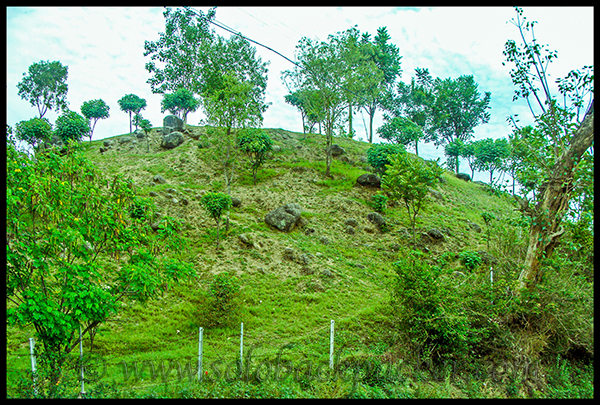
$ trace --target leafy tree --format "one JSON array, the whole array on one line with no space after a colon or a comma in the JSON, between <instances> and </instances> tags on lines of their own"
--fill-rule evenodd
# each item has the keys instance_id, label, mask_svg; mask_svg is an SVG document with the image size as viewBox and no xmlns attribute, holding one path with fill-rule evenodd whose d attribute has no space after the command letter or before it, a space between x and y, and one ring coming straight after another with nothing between
<instances>
[{"instance_id":1,"label":"leafy tree","mask_svg":"<svg viewBox=\"0 0 600 405\"><path fill-rule=\"evenodd\" d=\"M322 110L319 105L319 96L314 90L306 89L301 89L296 91L292 91L284 97L285 102L297 108L301 114L303 126L303 132L305 135L307 131L311 134L314 125L318 123L319 127L324 118L322 115ZM285 80L287 76L283 77L285 83L287 84ZM288 85L288 90L290 89Z\"/></svg>"},{"instance_id":2,"label":"leafy tree","mask_svg":"<svg viewBox=\"0 0 600 405\"><path fill-rule=\"evenodd\" d=\"M408 118L400 117L394 117L377 129L377 132L381 138L386 140L406 146L414 143L416 152L418 149L418 141L423 138L423 133L422 128Z\"/></svg>"},{"instance_id":3,"label":"leafy tree","mask_svg":"<svg viewBox=\"0 0 600 405\"><path fill-rule=\"evenodd\" d=\"M90 121L91 126L91 130L89 134L90 140L91 141L92 137L96 124L99 119L104 119L109 118L110 114L109 113L110 108L103 100L99 99L94 100L86 101L82 104L81 109L82 114Z\"/></svg>"},{"instance_id":4,"label":"leafy tree","mask_svg":"<svg viewBox=\"0 0 600 405\"><path fill-rule=\"evenodd\" d=\"M464 144L462 140L457 138L447 143L444 148L444 152L447 157L447 165L450 170L455 170L456 173L459 173L459 159L463 154L464 148Z\"/></svg>"},{"instance_id":5,"label":"leafy tree","mask_svg":"<svg viewBox=\"0 0 600 405\"><path fill-rule=\"evenodd\" d=\"M6 265L7 319L9 325L33 326L41 357L49 367L51 386L55 387L61 377L65 358L78 344L80 327L84 336L117 314L124 305L132 300L143 302L155 296L165 288L165 283L184 279L195 274L193 266L155 253L168 244L173 249L184 248L183 240L176 234L167 240L150 228L151 215L130 215L132 205L138 201L133 184L119 175L109 180L86 159L78 143L69 142L69 151L64 157L52 150L39 153L34 160L21 153L11 139L7 139L7 169L6 228L7 232Z\"/></svg>"},{"instance_id":6,"label":"leafy tree","mask_svg":"<svg viewBox=\"0 0 600 405\"><path fill-rule=\"evenodd\" d=\"M405 149L402 145L396 144L373 144L366 152L367 157L367 161L375 170L375 171L381 175L385 173L387 165L391 164L391 158L393 155L406 153Z\"/></svg>"},{"instance_id":7,"label":"leafy tree","mask_svg":"<svg viewBox=\"0 0 600 405\"><path fill-rule=\"evenodd\" d=\"M17 84L18 90L18 95L23 99L29 101L31 105L37 107L41 119L47 111L56 108L63 110L67 108L68 104L66 100L68 89L66 82L68 75L68 67L63 65L58 61L41 61L28 67L28 75L23 74L24 78Z\"/></svg>"},{"instance_id":8,"label":"leafy tree","mask_svg":"<svg viewBox=\"0 0 600 405\"><path fill-rule=\"evenodd\" d=\"M493 184L493 173L497 170L503 170L510 153L510 148L507 139L501 138L495 140L490 138L476 141L475 148L475 166L480 170L485 170L490 172L490 184Z\"/></svg>"},{"instance_id":9,"label":"leafy tree","mask_svg":"<svg viewBox=\"0 0 600 405\"><path fill-rule=\"evenodd\" d=\"M488 111L491 97L491 93L487 92L481 98L477 85L474 81L473 76L463 76L456 79L435 79L433 86L433 100L431 104L431 129L432 139L437 146L443 145L457 139L467 142L473 135L473 130L477 125L487 123L490 118Z\"/></svg>"},{"instance_id":10,"label":"leafy tree","mask_svg":"<svg viewBox=\"0 0 600 405\"><path fill-rule=\"evenodd\" d=\"M166 6L163 15L165 19L165 31L160 33L158 41L144 41L144 56L150 56L150 61L146 63L145 68L153 76L146 81L151 87L153 93L165 94L170 92L174 92L183 87L194 94L200 94L205 85L205 69L209 65L210 50L215 39L215 34L210 28L210 23L215 17L215 8L211 8L206 14L201 11L196 11L188 7L173 9Z\"/></svg>"},{"instance_id":11,"label":"leafy tree","mask_svg":"<svg viewBox=\"0 0 600 405\"><path fill-rule=\"evenodd\" d=\"M271 139L263 130L252 128L245 129L239 133L237 139L240 150L246 154L250 160L253 176L253 184L256 185L258 168L265 162L272 149L273 144Z\"/></svg>"},{"instance_id":12,"label":"leafy tree","mask_svg":"<svg viewBox=\"0 0 600 405\"><path fill-rule=\"evenodd\" d=\"M237 128L245 126L253 126L257 127L262 123L263 115L269 104L265 102L265 93L267 82L267 65L256 53L256 49L244 38L240 35L234 35L227 39L217 36L210 50L210 56L204 71L204 84L199 93L202 97L205 111L209 121L214 121L219 126L226 128ZM225 96L228 86L239 84L247 87L244 91L236 90L237 97L230 103Z\"/></svg>"},{"instance_id":13,"label":"leafy tree","mask_svg":"<svg viewBox=\"0 0 600 405\"><path fill-rule=\"evenodd\" d=\"M369 116L369 143L373 142L373 121L377 108L382 108L397 79L401 74L401 58L398 47L390 42L391 37L387 31L387 27L380 27L372 42L369 42L369 35L363 35L362 48L367 57L366 61L374 63L375 67L368 63L362 63L363 68L358 90L358 104Z\"/></svg>"},{"instance_id":14,"label":"leafy tree","mask_svg":"<svg viewBox=\"0 0 600 405\"><path fill-rule=\"evenodd\" d=\"M439 177L443 171L438 165L436 161L425 161L418 157L405 153L399 153L389 157L390 163L387 167L386 171L382 178L382 189L386 191L391 199L401 202L405 206L410 222L412 230L413 248L416 244L415 233L416 217L426 203L429 189L439 183Z\"/></svg>"},{"instance_id":15,"label":"leafy tree","mask_svg":"<svg viewBox=\"0 0 600 405\"><path fill-rule=\"evenodd\" d=\"M433 80L427 69L415 68L416 77L411 78L410 84L406 84L402 82L398 82L396 91L396 95L390 92L383 102L384 108L389 112L384 115L385 120L390 122L397 118L409 119L421 129L421 132L412 131L412 136L415 146L415 152L418 157L418 142L423 139L429 140L430 136L427 133L431 121L430 106L433 101Z\"/></svg>"},{"instance_id":16,"label":"leafy tree","mask_svg":"<svg viewBox=\"0 0 600 405\"><path fill-rule=\"evenodd\" d=\"M210 141L216 146L215 151L216 157L222 166L228 195L231 195L231 185L234 179L236 165L239 153L236 140L236 132L239 128L250 127L258 127L262 124L263 114L269 105L264 101L267 78L266 64L256 55L256 51L247 40L238 35L226 39L218 36L210 51L209 65L205 71L206 75L204 86L201 93L202 97L202 105L209 123L214 127ZM227 230L230 223L227 219Z\"/></svg>"},{"instance_id":17,"label":"leafy tree","mask_svg":"<svg viewBox=\"0 0 600 405\"><path fill-rule=\"evenodd\" d=\"M141 110L145 109L147 105L146 100L134 94L127 94L117 101L121 110L125 112L129 113L130 130L129 133L132 133L132 114L140 114ZM137 124L136 127L137 130Z\"/></svg>"},{"instance_id":18,"label":"leafy tree","mask_svg":"<svg viewBox=\"0 0 600 405\"><path fill-rule=\"evenodd\" d=\"M341 90L343 83L343 76L346 66L342 57L339 43L334 36L330 35L327 42L323 41L318 43L304 36L296 47L298 51L298 62L294 70L283 72L284 76L293 77L295 82L299 84L299 88L308 89L314 92L316 104L320 107L326 134L326 176L330 176L330 170L332 158L331 148L334 129L347 103L346 98Z\"/></svg>"},{"instance_id":19,"label":"leafy tree","mask_svg":"<svg viewBox=\"0 0 600 405\"><path fill-rule=\"evenodd\" d=\"M220 223L222 214L230 209L232 202L231 198L228 194L217 192L209 192L204 194L200 201L202 205L210 216L215 220L217 228L217 250L219 246L220 234Z\"/></svg>"},{"instance_id":20,"label":"leafy tree","mask_svg":"<svg viewBox=\"0 0 600 405\"><path fill-rule=\"evenodd\" d=\"M77 141L80 142L84 136L90 133L90 128L88 120L76 112L67 109L64 113L55 120L55 133L66 145L69 140Z\"/></svg>"},{"instance_id":21,"label":"leafy tree","mask_svg":"<svg viewBox=\"0 0 600 405\"><path fill-rule=\"evenodd\" d=\"M167 110L176 115L183 120L185 126L187 123L187 117L188 113L196 111L200 105L200 101L194 97L193 93L189 89L181 88L170 94L164 94L161 104L161 113L163 113Z\"/></svg>"},{"instance_id":22,"label":"leafy tree","mask_svg":"<svg viewBox=\"0 0 600 405\"><path fill-rule=\"evenodd\" d=\"M138 126L144 131L147 143L147 152L149 152L149 132L152 128L151 123L148 119L143 118L140 114L136 114L134 118L136 125L137 126Z\"/></svg>"},{"instance_id":23,"label":"leafy tree","mask_svg":"<svg viewBox=\"0 0 600 405\"><path fill-rule=\"evenodd\" d=\"M363 34L362 39L359 31L355 26L345 31L330 36L330 42L339 49L339 57L344 60L344 67L339 73L341 81L341 85L340 90L345 98L348 109L348 135L352 136L354 133L353 126L353 111L356 106L360 104L367 91L382 80L383 75L372 59L373 48L369 41L369 34Z\"/></svg>"},{"instance_id":24,"label":"leafy tree","mask_svg":"<svg viewBox=\"0 0 600 405\"><path fill-rule=\"evenodd\" d=\"M513 40L507 40L503 53L507 62L513 65L510 73L515 89L514 99L522 98L526 100L535 121L535 128L530 133L545 147L537 148L533 145L521 144L526 147L530 161L537 161L538 190L532 207L528 201L520 201L520 210L532 218L529 236L529 243L523 270L519 277L518 292L525 287L534 288L540 282L542 275L542 262L550 258L565 229L561 223L569 208L569 203L577 187L576 174L581 164L585 167L586 155L590 155L594 137L593 78L592 68L587 66L580 70L572 70L566 78L557 80L559 92L562 96L563 104L559 104L558 99L553 95L548 82L548 69L552 61L557 58L557 53L538 43L534 33L535 22L528 22L521 9L516 7L516 19L510 20L519 30L520 44ZM522 131L513 117L516 131ZM580 111L586 111L582 118Z\"/></svg>"},{"instance_id":25,"label":"leafy tree","mask_svg":"<svg viewBox=\"0 0 600 405\"><path fill-rule=\"evenodd\" d=\"M52 134L52 126L47 118L33 118L26 121L20 121L15 128L15 136L20 140L28 143L34 148L42 142L51 140Z\"/></svg>"},{"instance_id":26,"label":"leafy tree","mask_svg":"<svg viewBox=\"0 0 600 405\"><path fill-rule=\"evenodd\" d=\"M474 177L474 172L476 168L476 153L477 141L468 141L463 143L460 153L460 157L462 157L466 159L470 169L471 169L471 179L475 178Z\"/></svg>"}]
</instances>

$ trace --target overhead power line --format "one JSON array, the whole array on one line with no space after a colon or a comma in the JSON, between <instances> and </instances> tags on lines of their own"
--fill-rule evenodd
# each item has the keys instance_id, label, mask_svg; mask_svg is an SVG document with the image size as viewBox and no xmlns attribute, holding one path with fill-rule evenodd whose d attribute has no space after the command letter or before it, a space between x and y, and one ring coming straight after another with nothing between
<instances>
[{"instance_id":1,"label":"overhead power line","mask_svg":"<svg viewBox=\"0 0 600 405\"><path fill-rule=\"evenodd\" d=\"M253 43L266 49L271 51L297 66L300 67L298 63L290 59L284 55L270 47L265 45L245 36L240 32L233 29L213 19L214 20L207 19L207 21L218 27L235 35L237 35L248 41ZM199 14L196 10L190 8L190 10L194 12L198 17L206 19L204 15Z\"/></svg>"},{"instance_id":2,"label":"overhead power line","mask_svg":"<svg viewBox=\"0 0 600 405\"><path fill-rule=\"evenodd\" d=\"M307 70L311 75L316 76L316 75L305 67L303 67L297 62L290 59L284 55L270 47L252 39L248 37L228 26L223 23L219 22L215 19L209 19L202 14L191 8L189 9L195 13L198 17L206 20L210 23L232 34L237 35L246 40L264 48L273 52L298 67ZM335 83L331 83L335 86L344 91L352 94L357 97L360 101L365 102L369 102L364 97L352 90L348 89L342 85Z\"/></svg>"}]
</instances>

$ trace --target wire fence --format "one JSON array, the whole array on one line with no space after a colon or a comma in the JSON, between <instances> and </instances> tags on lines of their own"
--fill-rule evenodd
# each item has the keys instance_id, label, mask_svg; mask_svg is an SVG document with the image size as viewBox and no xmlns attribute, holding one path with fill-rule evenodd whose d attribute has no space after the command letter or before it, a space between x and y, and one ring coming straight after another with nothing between
<instances>
[{"instance_id":1,"label":"wire fence","mask_svg":"<svg viewBox=\"0 0 600 405\"><path fill-rule=\"evenodd\" d=\"M177 333L177 337L159 343L147 342L142 350L136 346L133 355L122 355L120 362L111 364L100 354L84 353L81 344L79 353L72 353L68 362L69 381L73 386L79 381L80 395L85 395L85 388L103 382L117 384L124 390L144 390L169 383L186 382L212 382L221 379L229 381L252 378L256 380L279 379L319 373L323 375L330 373L339 363L342 355L349 355L352 350L340 345L340 340L348 331L337 331L338 341L336 342L335 321L300 335L291 336L287 343L279 347L271 343L276 337L240 324L239 334L218 337L226 341L215 341L216 337L202 328L185 334ZM20 348L7 354L7 382L30 377L32 386L35 387L37 349ZM172 356L173 351L184 354Z\"/></svg>"}]
</instances>

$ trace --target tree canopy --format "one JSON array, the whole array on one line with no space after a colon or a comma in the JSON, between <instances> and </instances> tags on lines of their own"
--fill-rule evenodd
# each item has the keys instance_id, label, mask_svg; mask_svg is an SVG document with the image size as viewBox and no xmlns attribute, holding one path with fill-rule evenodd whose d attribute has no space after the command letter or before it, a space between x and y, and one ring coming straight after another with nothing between
<instances>
[{"instance_id":1,"label":"tree canopy","mask_svg":"<svg viewBox=\"0 0 600 405\"><path fill-rule=\"evenodd\" d=\"M187 89L195 94L199 94L204 87L204 69L207 64L215 34L210 28L210 22L215 16L215 8L211 8L205 15L202 11L196 11L188 7L174 9L166 6L163 15L165 19L165 31L160 33L157 41L144 41L144 56L150 56L150 61L146 63L145 68L152 76L146 81L150 85L153 93L165 94L183 88Z\"/></svg>"},{"instance_id":2,"label":"tree canopy","mask_svg":"<svg viewBox=\"0 0 600 405\"><path fill-rule=\"evenodd\" d=\"M90 132L90 128L88 120L81 115L74 111L66 110L63 114L56 119L55 126L55 133L66 145L69 140L75 141L79 141Z\"/></svg>"},{"instance_id":3,"label":"tree canopy","mask_svg":"<svg viewBox=\"0 0 600 405\"><path fill-rule=\"evenodd\" d=\"M490 116L488 111L492 93L485 92L482 98L478 90L478 86L472 75L463 75L456 79L449 78L445 79L436 78L433 85L434 100L431 104L431 115L432 119L431 130L434 143L439 146L458 138L465 142L473 136L474 128L478 125L489 122Z\"/></svg>"},{"instance_id":4,"label":"tree canopy","mask_svg":"<svg viewBox=\"0 0 600 405\"><path fill-rule=\"evenodd\" d=\"M68 76L68 67L63 65L58 61L40 61L29 66L28 70L28 74L24 73L22 81L18 83L17 87L19 91L18 94L22 99L29 101L31 105L37 107L41 118L45 115L48 110L52 110L56 108L63 110L67 108L68 104L66 99L68 90L68 86L66 83Z\"/></svg>"},{"instance_id":5,"label":"tree canopy","mask_svg":"<svg viewBox=\"0 0 600 405\"><path fill-rule=\"evenodd\" d=\"M171 113L176 115L183 120L185 125L187 122L187 117L188 113L196 111L199 108L200 100L196 99L191 91L185 88L181 88L170 94L164 94L161 103L161 112L170 111Z\"/></svg>"},{"instance_id":6,"label":"tree canopy","mask_svg":"<svg viewBox=\"0 0 600 405\"><path fill-rule=\"evenodd\" d=\"M122 111L129 113L130 134L132 131L132 114L139 114L147 105L146 100L134 94L127 94L117 101Z\"/></svg>"},{"instance_id":7,"label":"tree canopy","mask_svg":"<svg viewBox=\"0 0 600 405\"><path fill-rule=\"evenodd\" d=\"M81 109L82 114L90 121L91 129L89 135L91 141L94 129L98 120L107 118L111 115L109 114L110 108L103 100L99 99L93 99L95 100L86 101L82 104Z\"/></svg>"},{"instance_id":8,"label":"tree canopy","mask_svg":"<svg viewBox=\"0 0 600 405\"><path fill-rule=\"evenodd\" d=\"M21 121L16 125L15 134L18 139L28 143L34 148L42 142L51 140L52 134L52 126L47 118L33 118L26 121Z\"/></svg>"},{"instance_id":9,"label":"tree canopy","mask_svg":"<svg viewBox=\"0 0 600 405\"><path fill-rule=\"evenodd\" d=\"M342 57L339 42L334 35L330 35L327 41L318 42L306 37L302 38L296 47L298 63L293 70L284 71L283 78L289 78L301 89L313 91L311 101L320 108L326 134L326 175L330 176L331 158L331 148L334 129L339 120L344 109L347 105L347 100L342 89L344 81L343 73L346 69L346 65Z\"/></svg>"}]
</instances>

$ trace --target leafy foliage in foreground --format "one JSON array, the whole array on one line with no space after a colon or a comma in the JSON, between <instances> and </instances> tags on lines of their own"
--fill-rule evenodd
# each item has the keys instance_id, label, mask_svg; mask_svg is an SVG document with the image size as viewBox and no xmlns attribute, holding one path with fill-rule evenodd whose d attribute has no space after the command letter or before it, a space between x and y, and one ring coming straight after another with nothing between
<instances>
[{"instance_id":1,"label":"leafy foliage in foreground","mask_svg":"<svg viewBox=\"0 0 600 405\"><path fill-rule=\"evenodd\" d=\"M133 184L121 176L106 180L81 151L81 145L69 143L67 152L63 157L52 149L38 153L34 160L17 150L13 139L7 136L7 265L6 274L7 296L7 317L9 325L34 325L43 357L49 364L51 383L60 381L65 356L77 346L79 327L86 335L118 312L122 303L132 300L145 301L165 290L169 284L195 276L195 269L189 264L161 254L168 250L173 253L183 248L184 241L173 227L173 223L162 224L158 233L153 232L150 225L152 207L148 202L137 197Z\"/></svg>"}]
</instances>

